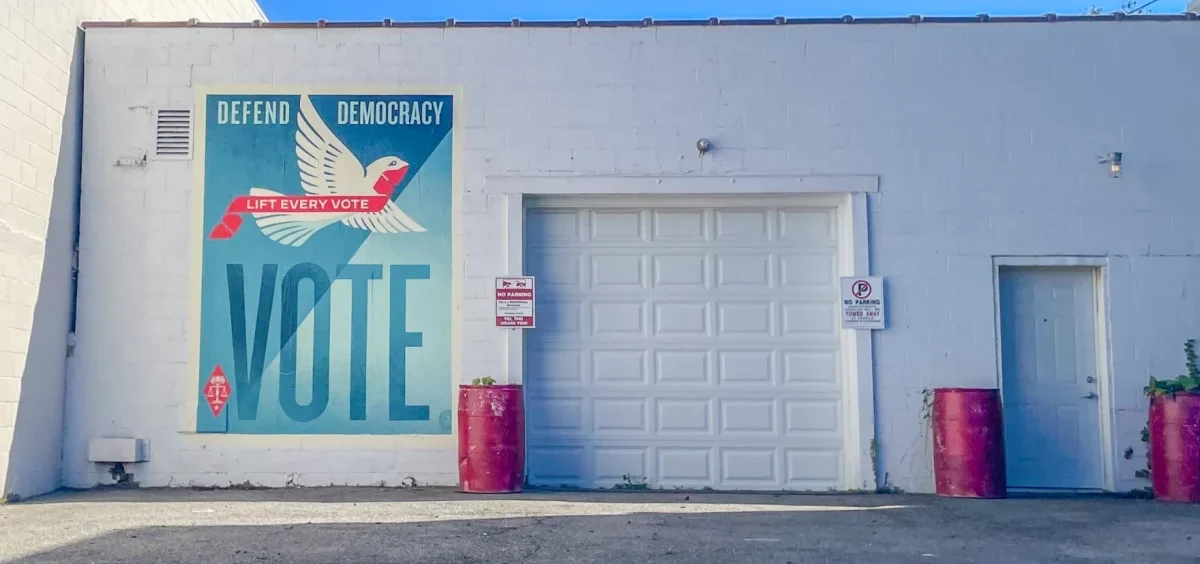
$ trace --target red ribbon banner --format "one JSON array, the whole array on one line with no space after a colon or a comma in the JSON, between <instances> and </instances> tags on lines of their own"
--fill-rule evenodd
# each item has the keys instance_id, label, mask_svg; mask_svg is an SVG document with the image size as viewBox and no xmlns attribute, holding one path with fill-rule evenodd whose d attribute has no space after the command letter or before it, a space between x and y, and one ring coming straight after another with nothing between
<instances>
[{"instance_id":1,"label":"red ribbon banner","mask_svg":"<svg viewBox=\"0 0 1200 564\"><path fill-rule=\"evenodd\" d=\"M239 196L232 201L227 208L220 223L210 232L210 239L230 239L238 231L243 221L239 214L250 213L276 213L299 214L318 213L341 214L374 213L383 211L389 199L389 195L351 196L342 195L332 196L311 196L305 195L295 196L279 195L277 196Z\"/></svg>"}]
</instances>

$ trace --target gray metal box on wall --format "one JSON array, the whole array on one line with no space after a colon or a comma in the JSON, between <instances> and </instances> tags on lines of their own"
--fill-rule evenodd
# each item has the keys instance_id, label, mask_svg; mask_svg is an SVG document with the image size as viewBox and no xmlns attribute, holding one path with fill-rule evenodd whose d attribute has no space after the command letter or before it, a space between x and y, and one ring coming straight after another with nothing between
<instances>
[{"instance_id":1,"label":"gray metal box on wall","mask_svg":"<svg viewBox=\"0 0 1200 564\"><path fill-rule=\"evenodd\" d=\"M130 438L99 438L90 440L88 451L88 461L98 463L135 463L148 461L148 442L142 439Z\"/></svg>"}]
</instances>

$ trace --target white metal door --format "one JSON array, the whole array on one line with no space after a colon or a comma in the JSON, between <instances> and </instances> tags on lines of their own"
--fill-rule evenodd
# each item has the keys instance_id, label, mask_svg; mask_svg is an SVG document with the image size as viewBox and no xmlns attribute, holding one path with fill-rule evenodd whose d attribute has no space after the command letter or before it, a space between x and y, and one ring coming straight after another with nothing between
<instances>
[{"instance_id":1,"label":"white metal door","mask_svg":"<svg viewBox=\"0 0 1200 564\"><path fill-rule=\"evenodd\" d=\"M1094 270L1089 268L1001 267L1000 274L1001 333L1006 454L1009 487L1024 488L1102 489L1103 485L1100 412L1096 343L1096 318L1097 302Z\"/></svg>"},{"instance_id":2,"label":"white metal door","mask_svg":"<svg viewBox=\"0 0 1200 564\"><path fill-rule=\"evenodd\" d=\"M841 487L843 430L838 357L836 217L832 209L726 208L687 204L673 208L538 208L527 211L525 270L539 280L538 328L527 333L526 367L529 479L533 484L587 487L631 486L774 490Z\"/></svg>"}]
</instances>

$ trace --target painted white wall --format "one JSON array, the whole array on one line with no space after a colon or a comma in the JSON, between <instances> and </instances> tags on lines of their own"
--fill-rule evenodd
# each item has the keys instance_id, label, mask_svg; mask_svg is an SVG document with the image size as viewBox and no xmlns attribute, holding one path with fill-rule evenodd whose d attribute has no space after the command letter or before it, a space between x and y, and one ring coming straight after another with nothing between
<instances>
[{"instance_id":1,"label":"painted white wall","mask_svg":"<svg viewBox=\"0 0 1200 564\"><path fill-rule=\"evenodd\" d=\"M34 495L54 489L59 484L63 419L64 379L72 300L71 263L79 176L80 114L83 59L78 24L85 20L201 18L210 21L245 21L264 18L255 0L0 0L0 497Z\"/></svg>"},{"instance_id":2,"label":"painted white wall","mask_svg":"<svg viewBox=\"0 0 1200 564\"><path fill-rule=\"evenodd\" d=\"M1200 91L1200 75L1186 71L1200 45L1200 23L1128 21L1122 22L615 28L287 29L91 29L88 33L79 339L68 398L64 472L69 485L86 486L106 478L83 456L89 436L120 434L151 439L151 461L134 470L142 484L224 484L249 480L267 485L394 482L405 476L444 485L456 481L452 444L390 437L356 437L333 443L294 437L198 437L178 432L179 406L196 400L185 347L191 162L153 162L142 171L113 168L113 159L150 147L151 107L191 107L196 84L459 84L465 88L466 149L464 329L464 378L504 372L507 337L492 326L491 277L506 274L507 203L487 177L547 173L688 176L878 174L881 190L868 196L871 273L887 277L889 328L873 336L879 476L908 491L932 490L928 433L920 415L923 388L998 385L992 271L996 255L1088 255L1107 257L1117 452L1132 446L1133 458L1117 460L1118 490L1146 485L1132 475L1145 464L1139 433L1147 411L1140 389L1148 375L1173 375L1182 368L1182 340L1200 332L1200 239L1192 218L1200 202L1192 162L1200 134L1200 116L1177 110L1172 93ZM1125 153L1125 176L1113 180L1096 158L1113 150ZM693 145L700 136L714 140L715 152L700 159Z\"/></svg>"}]
</instances>

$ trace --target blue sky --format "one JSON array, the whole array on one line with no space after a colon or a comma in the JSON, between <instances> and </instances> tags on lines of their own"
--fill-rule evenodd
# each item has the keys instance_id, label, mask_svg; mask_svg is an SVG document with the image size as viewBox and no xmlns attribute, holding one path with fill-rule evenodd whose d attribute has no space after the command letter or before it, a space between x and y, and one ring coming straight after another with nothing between
<instances>
[{"instance_id":1,"label":"blue sky","mask_svg":"<svg viewBox=\"0 0 1200 564\"><path fill-rule=\"evenodd\" d=\"M1049 13L1080 14L1093 4L1110 11L1122 5L1120 0L829 0L823 2L812 0L423 0L258 0L272 21L351 20L377 21L386 18L401 21L426 21L453 18L464 21L523 19L527 20L622 19L660 18L701 19L715 16L726 18L760 18L781 15L795 17L826 17L850 14L858 16L931 15L970 15L981 13L996 15L1024 15ZM1182 13L1188 0L1159 0L1149 9L1155 13Z\"/></svg>"}]
</instances>

